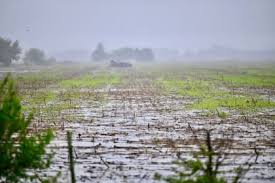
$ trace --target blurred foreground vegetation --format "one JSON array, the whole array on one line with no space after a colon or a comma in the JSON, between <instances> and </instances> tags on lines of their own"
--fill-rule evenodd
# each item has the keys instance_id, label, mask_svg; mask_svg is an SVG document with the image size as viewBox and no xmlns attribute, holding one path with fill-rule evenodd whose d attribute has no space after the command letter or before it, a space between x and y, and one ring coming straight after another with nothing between
<instances>
[{"instance_id":1,"label":"blurred foreground vegetation","mask_svg":"<svg viewBox=\"0 0 275 183\"><path fill-rule=\"evenodd\" d=\"M0 84L0 182L24 182L27 180L44 182L45 180L41 179L38 174L34 173L30 173L30 170L35 169L43 169L49 167L52 154L46 152L46 147L50 142L53 138L53 133L51 130L47 130L44 132L36 133L32 131L29 127L31 123L33 118L31 113L27 118L24 114L23 115L20 100L13 80L8 74Z\"/></svg>"}]
</instances>

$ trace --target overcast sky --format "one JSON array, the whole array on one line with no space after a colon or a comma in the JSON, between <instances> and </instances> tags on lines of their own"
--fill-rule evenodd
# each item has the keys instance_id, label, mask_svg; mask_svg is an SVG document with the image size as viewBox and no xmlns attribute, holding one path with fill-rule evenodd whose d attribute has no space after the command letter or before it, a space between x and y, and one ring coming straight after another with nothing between
<instances>
[{"instance_id":1,"label":"overcast sky","mask_svg":"<svg viewBox=\"0 0 275 183\"><path fill-rule=\"evenodd\" d=\"M162 47L195 50L210 47L213 45L221 45L234 48L247 49L275 49L275 0L0 0L0 36L12 39L13 40L18 39L23 47L37 47L50 51L72 49L83 49L92 50L99 41L103 42L106 48L112 48L125 46L163 48Z\"/></svg>"}]
</instances>

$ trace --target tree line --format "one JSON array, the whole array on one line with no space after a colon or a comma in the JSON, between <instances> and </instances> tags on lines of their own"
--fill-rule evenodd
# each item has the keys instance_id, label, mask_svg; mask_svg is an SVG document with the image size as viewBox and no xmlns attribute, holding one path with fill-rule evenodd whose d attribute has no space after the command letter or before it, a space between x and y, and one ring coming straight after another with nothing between
<instances>
[{"instance_id":1,"label":"tree line","mask_svg":"<svg viewBox=\"0 0 275 183\"><path fill-rule=\"evenodd\" d=\"M99 61L112 60L127 61L131 60L140 61L154 61L154 54L151 48L132 48L128 47L120 48L114 50L110 52L106 52L104 47L102 43L99 43L96 48L92 53L91 57L92 61ZM14 61L18 61L22 52L22 49L19 44L17 40L13 42L11 40L0 37L0 65L8 66ZM34 64L37 65L46 65L51 64L56 62L56 59L53 57L47 57L42 49L35 48L31 48L24 52L22 59L25 64L30 65Z\"/></svg>"},{"instance_id":2,"label":"tree line","mask_svg":"<svg viewBox=\"0 0 275 183\"><path fill-rule=\"evenodd\" d=\"M132 48L126 47L113 50L110 54L106 52L102 43L98 43L98 44L95 50L93 51L92 56L92 60L95 61L114 60L120 60L125 61L129 60L142 61L150 61L154 60L154 54L151 48L140 48L142 49L136 48Z\"/></svg>"},{"instance_id":3,"label":"tree line","mask_svg":"<svg viewBox=\"0 0 275 183\"><path fill-rule=\"evenodd\" d=\"M13 42L11 40L0 37L0 64L7 66L9 66L12 62L13 61L18 61L20 58L20 54L22 53L22 49L19 44L19 41L17 40ZM23 58L23 62L26 64L46 65L48 64L55 63L56 61L56 59L52 57L47 58L43 50L36 48L31 48L25 52Z\"/></svg>"}]
</instances>

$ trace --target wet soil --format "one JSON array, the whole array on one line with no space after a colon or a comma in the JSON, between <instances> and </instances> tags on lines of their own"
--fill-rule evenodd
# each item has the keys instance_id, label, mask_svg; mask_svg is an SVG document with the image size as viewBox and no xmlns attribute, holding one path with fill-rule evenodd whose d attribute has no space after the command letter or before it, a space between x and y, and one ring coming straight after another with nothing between
<instances>
[{"instance_id":1,"label":"wet soil","mask_svg":"<svg viewBox=\"0 0 275 183\"><path fill-rule=\"evenodd\" d=\"M179 158L186 159L192 157L192 153L198 151L198 145L204 143L206 129L211 131L214 147L218 148L220 142L231 142L221 149L227 155L220 170L225 171L224 175L229 181L234 175L234 169L243 164L254 161L255 147L260 154L257 161L244 178L243 182L275 182L275 124L274 119L275 109L256 113L247 116L243 116L236 113L225 119L204 116L203 111L191 110L187 108L188 104L194 102L192 98L170 94L164 95L152 81L144 78L130 79L124 86L109 86L100 90L91 90L90 93L100 93L105 96L104 102L97 101L94 97L78 102L82 105L75 109L68 110L65 114L74 114L79 120L63 123L63 127L57 130L56 138L49 148L55 150L55 155L51 168L47 170L45 174L52 175L58 171L63 172L59 182L69 182L68 159L66 136L66 130L71 130L73 134L73 141L75 160L75 169L77 177L77 182L154 182L153 175L158 172L163 175L172 175L171 168L176 166L171 162Z\"/></svg>"}]
</instances>

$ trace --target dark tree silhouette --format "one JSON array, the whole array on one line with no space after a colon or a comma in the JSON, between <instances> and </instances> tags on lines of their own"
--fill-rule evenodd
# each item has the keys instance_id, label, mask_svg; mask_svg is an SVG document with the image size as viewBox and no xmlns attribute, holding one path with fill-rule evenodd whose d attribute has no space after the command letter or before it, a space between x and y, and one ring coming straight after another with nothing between
<instances>
[{"instance_id":1,"label":"dark tree silhouette","mask_svg":"<svg viewBox=\"0 0 275 183\"><path fill-rule=\"evenodd\" d=\"M106 59L107 59L107 54L104 49L104 47L102 43L99 43L94 51L93 50L92 56L92 60L95 61L102 61Z\"/></svg>"},{"instance_id":2,"label":"dark tree silhouette","mask_svg":"<svg viewBox=\"0 0 275 183\"><path fill-rule=\"evenodd\" d=\"M26 53L25 51L25 55L23 59L24 61L24 63L29 64L33 64L42 65L46 63L46 60L44 52L41 50L36 48L33 48L29 49Z\"/></svg>"},{"instance_id":3,"label":"dark tree silhouette","mask_svg":"<svg viewBox=\"0 0 275 183\"><path fill-rule=\"evenodd\" d=\"M120 48L113 51L110 55L111 58L117 60L128 60L145 61L150 61L154 60L154 54L152 50L153 49L148 48L138 49L139 48L133 49L134 48L129 48L125 47L127 48Z\"/></svg>"},{"instance_id":4,"label":"dark tree silhouette","mask_svg":"<svg viewBox=\"0 0 275 183\"><path fill-rule=\"evenodd\" d=\"M12 43L12 41L7 39L1 38L0 36L0 63L2 63L7 66L11 64L12 60L18 60L21 52L21 48L19 47L19 43L16 39L16 41Z\"/></svg>"}]
</instances>

